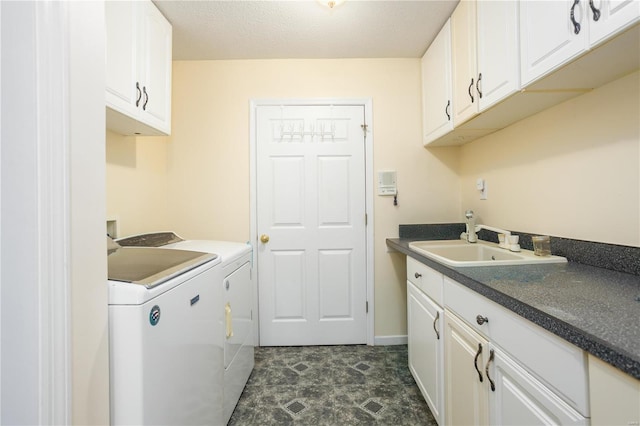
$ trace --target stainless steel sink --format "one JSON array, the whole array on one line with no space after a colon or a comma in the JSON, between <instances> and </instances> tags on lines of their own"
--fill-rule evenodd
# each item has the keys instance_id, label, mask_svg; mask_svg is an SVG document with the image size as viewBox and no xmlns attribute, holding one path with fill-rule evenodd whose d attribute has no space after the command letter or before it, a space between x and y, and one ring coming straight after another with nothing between
<instances>
[{"instance_id":1,"label":"stainless steel sink","mask_svg":"<svg viewBox=\"0 0 640 426\"><path fill-rule=\"evenodd\" d=\"M531 250L522 250L518 252L512 252L506 249L500 248L497 244L481 241L472 244L462 240L436 240L434 241L418 241L409 243L409 248L431 259L447 265L457 267L518 265L546 263L567 263L566 258L558 256L536 256Z\"/></svg>"}]
</instances>

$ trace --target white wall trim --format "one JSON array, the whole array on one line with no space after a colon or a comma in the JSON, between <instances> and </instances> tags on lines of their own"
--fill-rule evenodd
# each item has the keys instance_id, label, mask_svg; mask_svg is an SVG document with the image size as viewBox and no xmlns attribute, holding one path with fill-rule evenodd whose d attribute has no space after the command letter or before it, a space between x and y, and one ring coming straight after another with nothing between
<instances>
[{"instance_id":1,"label":"white wall trim","mask_svg":"<svg viewBox=\"0 0 640 426\"><path fill-rule=\"evenodd\" d=\"M1 182L2 216L1 229L2 253L2 311L3 322L14 324L2 337L1 392L0 423L70 424L70 342L68 244L68 130L69 122L67 102L68 72L68 35L67 2L3 2L1 20L6 42L2 51L2 117L2 168L5 179Z\"/></svg>"},{"instance_id":2,"label":"white wall trim","mask_svg":"<svg viewBox=\"0 0 640 426\"><path fill-rule=\"evenodd\" d=\"M404 345L408 344L408 335L398 335L394 336L375 336L375 346L400 345Z\"/></svg>"},{"instance_id":3,"label":"white wall trim","mask_svg":"<svg viewBox=\"0 0 640 426\"><path fill-rule=\"evenodd\" d=\"M368 217L368 223L366 228L367 288L367 299L369 303L369 313L367 317L367 345L375 345L374 331L375 321L374 236L373 177L373 148L374 140L373 135L372 98L337 98L326 99L322 98L298 99L250 99L250 195L251 223L250 236L253 247L257 242L258 236L257 232L256 171L256 146L257 142L256 127L256 110L257 106L280 105L292 106L307 105L363 105L365 110L365 122L368 126L365 149L365 163L366 213ZM258 318L258 292L257 285L254 289L254 311ZM259 327L255 328L255 344L259 345Z\"/></svg>"},{"instance_id":4,"label":"white wall trim","mask_svg":"<svg viewBox=\"0 0 640 426\"><path fill-rule=\"evenodd\" d=\"M69 211L69 104L68 100L69 84L69 52L68 11L66 2L38 2L36 18L37 43L38 89L37 94L39 197L38 219L40 243L40 277L39 281L41 300L40 312L41 346L41 424L69 424L71 420L71 393L70 286L69 253L70 248Z\"/></svg>"}]
</instances>

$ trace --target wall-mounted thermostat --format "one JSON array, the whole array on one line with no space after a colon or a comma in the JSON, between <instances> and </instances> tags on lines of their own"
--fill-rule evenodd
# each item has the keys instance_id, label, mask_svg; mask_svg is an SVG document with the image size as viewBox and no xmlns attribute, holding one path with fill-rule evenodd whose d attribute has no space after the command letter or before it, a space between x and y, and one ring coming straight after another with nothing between
<instances>
[{"instance_id":1,"label":"wall-mounted thermostat","mask_svg":"<svg viewBox=\"0 0 640 426\"><path fill-rule=\"evenodd\" d=\"M378 195L397 195L396 175L396 171L378 171Z\"/></svg>"}]
</instances>

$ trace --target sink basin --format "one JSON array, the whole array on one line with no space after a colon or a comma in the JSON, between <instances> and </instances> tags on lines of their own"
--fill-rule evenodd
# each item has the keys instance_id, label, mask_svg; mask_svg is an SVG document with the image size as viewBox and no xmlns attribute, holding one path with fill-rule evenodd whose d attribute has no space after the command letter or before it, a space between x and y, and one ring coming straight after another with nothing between
<instances>
[{"instance_id":1,"label":"sink basin","mask_svg":"<svg viewBox=\"0 0 640 426\"><path fill-rule=\"evenodd\" d=\"M484 266L493 266L516 265L550 263L567 263L566 258L558 256L536 256L531 250L522 250L518 252L512 252L506 249L500 248L497 244L481 241L472 244L462 240L437 240L433 241L418 241L409 243L409 248L422 255L439 262L450 266L459 267Z\"/></svg>"}]
</instances>

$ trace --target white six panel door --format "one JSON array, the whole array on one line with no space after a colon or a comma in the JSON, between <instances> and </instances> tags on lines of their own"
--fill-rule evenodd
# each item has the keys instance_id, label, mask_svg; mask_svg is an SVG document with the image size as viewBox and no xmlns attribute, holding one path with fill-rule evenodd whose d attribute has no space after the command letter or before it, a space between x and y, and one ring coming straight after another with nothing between
<instances>
[{"instance_id":1,"label":"white six panel door","mask_svg":"<svg viewBox=\"0 0 640 426\"><path fill-rule=\"evenodd\" d=\"M366 282L365 175L364 106L338 106L302 105L298 106L258 106L256 112L257 134L257 231L267 242L259 242L257 251L259 282L260 344L264 346L295 345L366 344Z\"/></svg>"}]
</instances>

